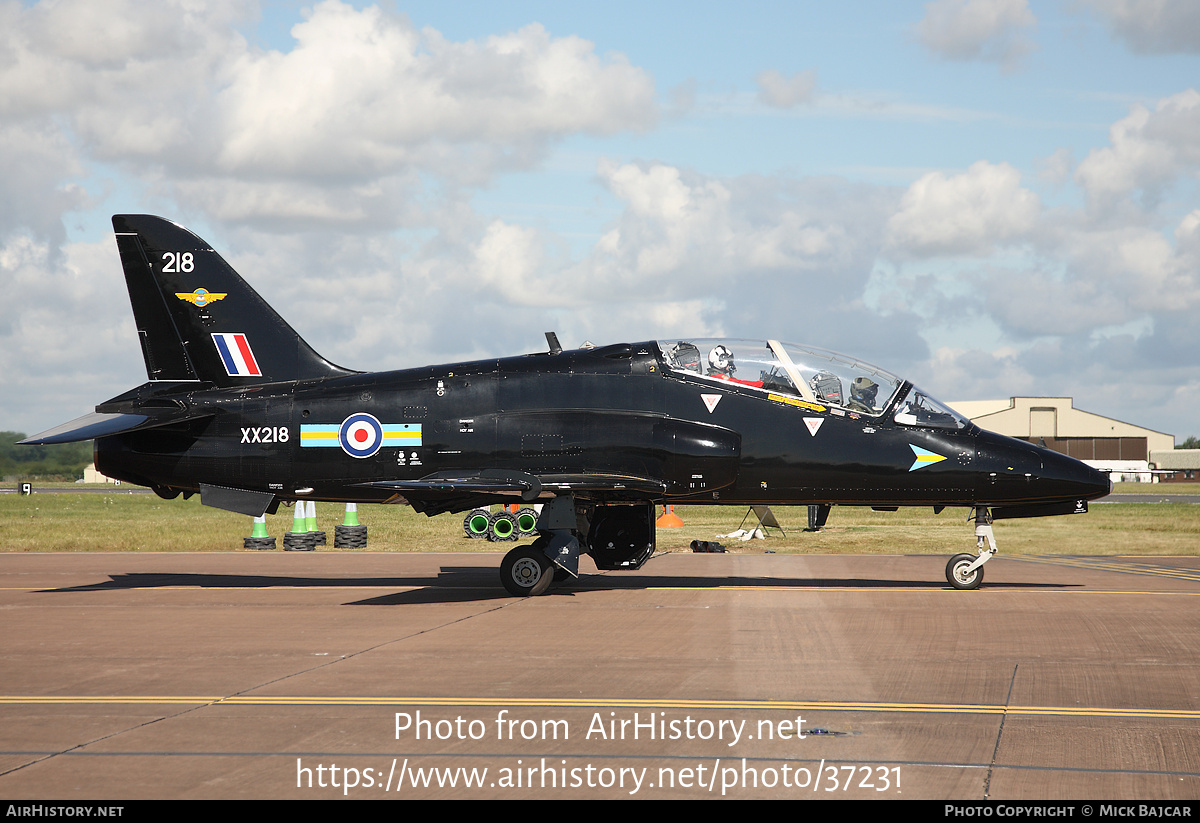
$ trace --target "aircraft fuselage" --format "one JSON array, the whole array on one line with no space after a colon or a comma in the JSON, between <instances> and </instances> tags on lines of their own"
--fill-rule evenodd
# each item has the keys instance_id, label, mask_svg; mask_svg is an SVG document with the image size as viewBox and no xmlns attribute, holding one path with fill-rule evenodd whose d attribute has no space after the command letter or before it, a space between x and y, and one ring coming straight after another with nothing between
<instances>
[{"instance_id":1,"label":"aircraft fuselage","mask_svg":"<svg viewBox=\"0 0 1200 823\"><path fill-rule=\"evenodd\" d=\"M1107 476L1063 455L974 427L953 431L897 424L888 413L873 416L733 383L719 384L671 372L655 342L292 383L272 383L232 389L187 390L187 384L142 387L145 396L164 391L194 412L213 410L214 415L181 425L128 433L97 440L97 468L108 476L152 486L196 492L202 483L271 492L281 499L405 503L406 495L390 487L364 485L387 480L412 480L484 466L542 476L597 474L661 480L659 494L640 488L593 490L592 498L723 504L973 505L1004 506L1091 499L1109 491ZM341 446L337 430L354 414L370 415L387 430L378 449L360 458Z\"/></svg>"}]
</instances>

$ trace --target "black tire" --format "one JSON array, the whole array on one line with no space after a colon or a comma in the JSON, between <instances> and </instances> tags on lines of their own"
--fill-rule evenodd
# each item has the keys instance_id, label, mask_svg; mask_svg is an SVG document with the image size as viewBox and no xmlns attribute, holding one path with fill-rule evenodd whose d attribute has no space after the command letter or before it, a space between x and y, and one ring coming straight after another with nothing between
<instances>
[{"instance_id":1,"label":"black tire","mask_svg":"<svg viewBox=\"0 0 1200 823\"><path fill-rule=\"evenodd\" d=\"M552 563L535 543L528 546L520 546L507 553L502 562L500 570L502 584L509 593L518 597L542 595L548 590L555 577Z\"/></svg>"},{"instance_id":2,"label":"black tire","mask_svg":"<svg viewBox=\"0 0 1200 823\"><path fill-rule=\"evenodd\" d=\"M314 551L316 544L315 533L303 532L289 532L284 534L283 543L283 547L284 551Z\"/></svg>"},{"instance_id":3,"label":"black tire","mask_svg":"<svg viewBox=\"0 0 1200 823\"><path fill-rule=\"evenodd\" d=\"M539 515L537 511L530 507L523 507L516 512L515 515L518 531L521 536L529 536L537 534L537 523Z\"/></svg>"},{"instance_id":4,"label":"black tire","mask_svg":"<svg viewBox=\"0 0 1200 823\"><path fill-rule=\"evenodd\" d=\"M358 549L365 548L367 544L367 527L362 525L353 526L336 525L335 529L334 548Z\"/></svg>"},{"instance_id":5,"label":"black tire","mask_svg":"<svg viewBox=\"0 0 1200 823\"><path fill-rule=\"evenodd\" d=\"M244 539L244 548L256 550L272 550L276 548L276 539L273 537L258 538L248 537Z\"/></svg>"},{"instance_id":6,"label":"black tire","mask_svg":"<svg viewBox=\"0 0 1200 823\"><path fill-rule=\"evenodd\" d=\"M984 570L981 565L968 575L963 575L962 570L978 559L976 555L964 553L953 556L948 562L946 568L946 578L952 587L962 590L972 590L979 587L984 577Z\"/></svg>"},{"instance_id":7,"label":"black tire","mask_svg":"<svg viewBox=\"0 0 1200 823\"><path fill-rule=\"evenodd\" d=\"M467 538L476 539L484 539L488 537L490 522L489 513L487 509L476 509L468 513L463 522L464 533Z\"/></svg>"},{"instance_id":8,"label":"black tire","mask_svg":"<svg viewBox=\"0 0 1200 823\"><path fill-rule=\"evenodd\" d=\"M516 517L508 512L502 511L491 515L488 533L488 540L494 542L511 542L519 539L519 532Z\"/></svg>"}]
</instances>

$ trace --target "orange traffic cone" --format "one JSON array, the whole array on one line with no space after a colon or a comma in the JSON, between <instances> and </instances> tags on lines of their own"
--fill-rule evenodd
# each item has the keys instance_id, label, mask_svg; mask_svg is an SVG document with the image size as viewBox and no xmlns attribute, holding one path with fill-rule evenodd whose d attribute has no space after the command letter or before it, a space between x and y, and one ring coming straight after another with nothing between
<instances>
[{"instance_id":1,"label":"orange traffic cone","mask_svg":"<svg viewBox=\"0 0 1200 823\"><path fill-rule=\"evenodd\" d=\"M655 521L656 527L663 527L667 528L682 527L684 524L681 518L674 514L674 505L664 505L663 510L663 514Z\"/></svg>"}]
</instances>

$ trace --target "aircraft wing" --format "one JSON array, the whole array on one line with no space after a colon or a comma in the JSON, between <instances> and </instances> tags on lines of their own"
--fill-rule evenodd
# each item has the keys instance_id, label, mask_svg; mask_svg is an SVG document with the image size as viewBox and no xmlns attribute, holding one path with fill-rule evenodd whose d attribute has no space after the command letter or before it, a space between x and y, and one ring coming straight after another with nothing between
<instances>
[{"instance_id":1,"label":"aircraft wing","mask_svg":"<svg viewBox=\"0 0 1200 823\"><path fill-rule=\"evenodd\" d=\"M389 480L368 482L360 485L394 489L402 493L462 493L507 494L518 495L527 500L536 499L541 492L542 482L534 475L517 471L493 470L472 470L459 472L440 472L415 480Z\"/></svg>"},{"instance_id":2,"label":"aircraft wing","mask_svg":"<svg viewBox=\"0 0 1200 823\"><path fill-rule=\"evenodd\" d=\"M43 445L76 442L179 423L212 416L212 412L200 414L177 409L154 409L139 413L126 412L110 413L93 412L23 440L18 444Z\"/></svg>"},{"instance_id":3,"label":"aircraft wing","mask_svg":"<svg viewBox=\"0 0 1200 823\"><path fill-rule=\"evenodd\" d=\"M390 480L369 482L361 485L393 489L418 511L431 515L451 511L460 511L489 503L497 495L513 495L527 502L537 500L545 490L554 494L583 493L615 494L645 498L661 496L667 485L655 478L616 474L566 473L535 475L517 471L498 469L436 473L417 480Z\"/></svg>"},{"instance_id":4,"label":"aircraft wing","mask_svg":"<svg viewBox=\"0 0 1200 823\"><path fill-rule=\"evenodd\" d=\"M651 478L623 475L605 475L581 473L579 474L555 474L541 476L543 488L549 488L559 493L578 492L625 492L644 493L660 497L668 486L663 481Z\"/></svg>"}]
</instances>

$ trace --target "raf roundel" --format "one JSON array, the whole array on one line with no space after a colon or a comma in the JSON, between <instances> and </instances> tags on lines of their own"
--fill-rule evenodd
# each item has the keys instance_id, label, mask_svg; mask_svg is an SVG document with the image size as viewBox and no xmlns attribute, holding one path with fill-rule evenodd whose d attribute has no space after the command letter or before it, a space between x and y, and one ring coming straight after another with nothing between
<instances>
[{"instance_id":1,"label":"raf roundel","mask_svg":"<svg viewBox=\"0 0 1200 823\"><path fill-rule=\"evenodd\" d=\"M342 423L339 430L339 441L343 450L352 457L361 458L367 458L378 452L383 442L383 431L380 422L372 415L365 413L356 413L346 418Z\"/></svg>"}]
</instances>

